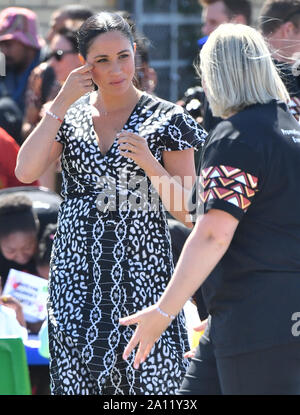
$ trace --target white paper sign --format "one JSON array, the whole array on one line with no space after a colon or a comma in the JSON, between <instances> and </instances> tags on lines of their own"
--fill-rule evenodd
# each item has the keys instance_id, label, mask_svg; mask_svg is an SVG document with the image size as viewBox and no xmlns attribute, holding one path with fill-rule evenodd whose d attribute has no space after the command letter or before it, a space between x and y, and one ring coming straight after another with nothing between
<instances>
[{"instance_id":1,"label":"white paper sign","mask_svg":"<svg viewBox=\"0 0 300 415\"><path fill-rule=\"evenodd\" d=\"M12 269L9 272L5 286L3 291L3 295L10 295L17 299L22 304L24 316L27 322L34 322L45 319L47 313L46 306L48 291L48 282L46 279L30 274Z\"/></svg>"}]
</instances>

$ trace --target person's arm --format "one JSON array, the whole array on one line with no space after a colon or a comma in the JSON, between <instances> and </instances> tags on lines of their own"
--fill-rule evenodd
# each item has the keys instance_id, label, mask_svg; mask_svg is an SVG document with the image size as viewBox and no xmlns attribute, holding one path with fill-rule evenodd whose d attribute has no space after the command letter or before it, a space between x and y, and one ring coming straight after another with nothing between
<instances>
[{"instance_id":1,"label":"person's arm","mask_svg":"<svg viewBox=\"0 0 300 415\"><path fill-rule=\"evenodd\" d=\"M62 122L49 115L45 115L37 126L22 145L18 155L15 172L16 176L21 182L30 183L39 178L59 156L62 151L62 144L55 142L55 138ZM68 77L64 85L57 96L52 103L49 110L62 120L66 112L70 105L83 95L93 90L91 71L93 65L87 64L72 71Z\"/></svg>"},{"instance_id":2,"label":"person's arm","mask_svg":"<svg viewBox=\"0 0 300 415\"><path fill-rule=\"evenodd\" d=\"M146 139L130 132L124 131L119 134L120 154L133 160L144 170L161 199L164 206L174 217L183 223L188 227L193 227L189 212L187 208L187 202L196 177L194 158L194 148L178 151L163 151L163 157L164 167L159 163L149 149Z\"/></svg>"},{"instance_id":3,"label":"person's arm","mask_svg":"<svg viewBox=\"0 0 300 415\"><path fill-rule=\"evenodd\" d=\"M171 321L171 319L163 315L158 311L158 306L165 314L176 316L180 311L186 302L194 293L212 271L228 249L239 222L236 218L232 216L227 212L215 209L211 209L208 213L199 218L191 234L188 238L185 244L180 258L177 264L173 275L166 289L157 304L149 307L131 316L120 319L120 324L127 325L138 324L136 331L124 351L123 357L125 360L137 345L139 346L135 359L134 366L136 369L144 361L150 352L155 342L167 328Z\"/></svg>"}]
</instances>

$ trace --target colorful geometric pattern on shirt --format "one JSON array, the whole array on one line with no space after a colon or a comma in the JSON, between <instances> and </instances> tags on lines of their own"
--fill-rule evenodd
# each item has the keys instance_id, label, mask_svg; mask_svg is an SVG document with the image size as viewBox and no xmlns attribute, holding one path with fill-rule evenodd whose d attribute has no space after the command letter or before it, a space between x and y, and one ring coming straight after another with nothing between
<instances>
[{"instance_id":1,"label":"colorful geometric pattern on shirt","mask_svg":"<svg viewBox=\"0 0 300 415\"><path fill-rule=\"evenodd\" d=\"M246 212L250 205L255 194L258 190L258 178L237 168L229 166L219 165L221 166L213 166L203 169L201 172L200 184L202 188L199 194L203 203L213 199L217 199L224 200L240 208Z\"/></svg>"},{"instance_id":2,"label":"colorful geometric pattern on shirt","mask_svg":"<svg viewBox=\"0 0 300 415\"><path fill-rule=\"evenodd\" d=\"M288 107L290 111L291 112L298 122L300 122L300 99L297 97L291 97L291 99L288 104Z\"/></svg>"}]
</instances>

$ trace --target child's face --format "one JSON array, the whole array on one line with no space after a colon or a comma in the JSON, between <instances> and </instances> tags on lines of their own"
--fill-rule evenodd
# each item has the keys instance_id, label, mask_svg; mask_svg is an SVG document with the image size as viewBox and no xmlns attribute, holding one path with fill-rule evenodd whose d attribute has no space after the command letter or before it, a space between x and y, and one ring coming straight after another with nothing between
<instances>
[{"instance_id":1,"label":"child's face","mask_svg":"<svg viewBox=\"0 0 300 415\"><path fill-rule=\"evenodd\" d=\"M27 264L34 255L37 247L37 240L36 233L32 232L14 232L0 239L0 249L4 257L8 260L13 261L21 265Z\"/></svg>"}]
</instances>

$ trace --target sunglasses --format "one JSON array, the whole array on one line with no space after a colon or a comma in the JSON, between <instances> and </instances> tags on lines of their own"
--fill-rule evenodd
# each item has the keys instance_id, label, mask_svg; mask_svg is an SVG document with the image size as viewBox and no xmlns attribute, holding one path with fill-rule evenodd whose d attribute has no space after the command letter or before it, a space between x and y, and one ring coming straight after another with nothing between
<instances>
[{"instance_id":1,"label":"sunglasses","mask_svg":"<svg viewBox=\"0 0 300 415\"><path fill-rule=\"evenodd\" d=\"M52 52L48 55L47 60L51 59L52 57L58 61L61 61L64 55L69 54L77 54L77 52L73 50L65 51L61 50L57 50Z\"/></svg>"}]
</instances>

